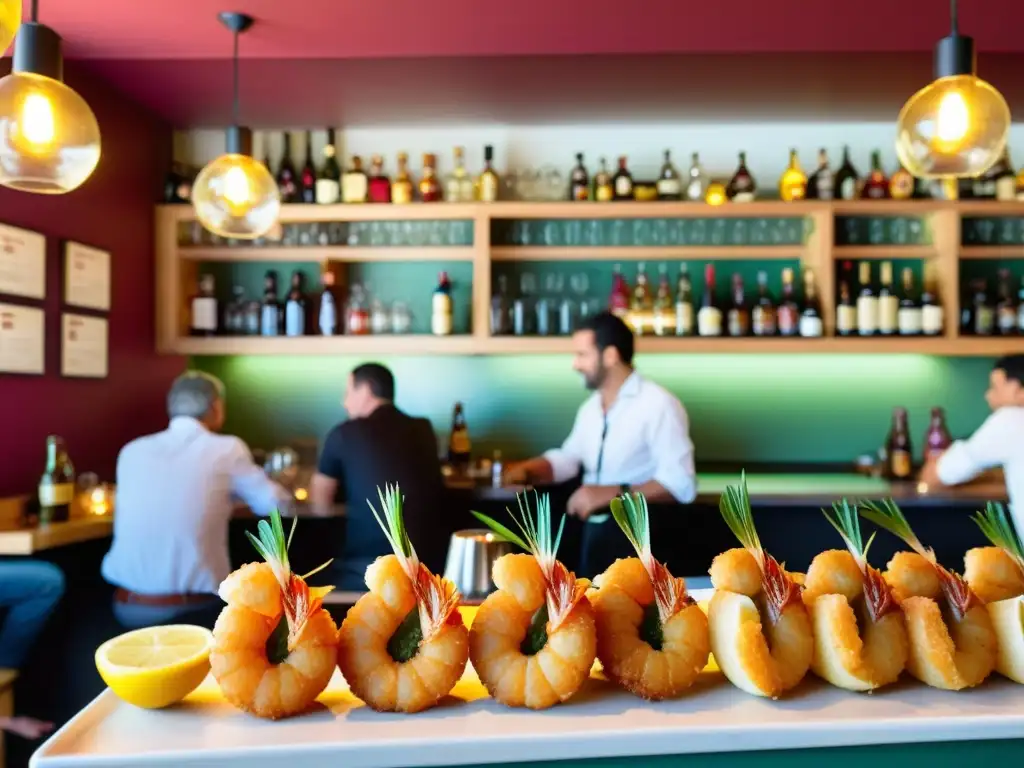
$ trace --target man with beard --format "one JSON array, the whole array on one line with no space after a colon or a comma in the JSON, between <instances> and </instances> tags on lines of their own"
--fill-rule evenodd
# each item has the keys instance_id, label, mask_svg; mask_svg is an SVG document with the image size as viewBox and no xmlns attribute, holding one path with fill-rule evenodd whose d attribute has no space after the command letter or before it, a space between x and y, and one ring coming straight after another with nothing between
<instances>
[{"instance_id":1,"label":"man with beard","mask_svg":"<svg viewBox=\"0 0 1024 768\"><path fill-rule=\"evenodd\" d=\"M633 369L634 337L626 323L608 311L585 320L573 336L574 359L573 369L583 375L585 386L594 393L579 408L572 430L561 447L508 468L506 482L539 485L564 482L583 472L582 485L569 497L567 512L586 521L580 568L581 575L592 576L603 571L617 557L632 554L618 545L626 542L609 516L610 500L625 492L642 492L650 502L691 503L696 495L694 448L689 435L687 414L679 400L662 387L644 378Z\"/></svg>"}]
</instances>

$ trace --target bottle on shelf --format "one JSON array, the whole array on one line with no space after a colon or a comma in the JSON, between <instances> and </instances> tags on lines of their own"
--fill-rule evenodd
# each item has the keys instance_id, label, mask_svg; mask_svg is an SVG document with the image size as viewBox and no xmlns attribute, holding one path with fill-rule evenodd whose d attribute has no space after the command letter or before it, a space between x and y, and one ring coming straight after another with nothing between
<instances>
[{"instance_id":1,"label":"bottle on shelf","mask_svg":"<svg viewBox=\"0 0 1024 768\"><path fill-rule=\"evenodd\" d=\"M391 186L391 202L398 204L406 204L413 202L413 183L408 170L408 155L404 152L400 152L397 157L398 169Z\"/></svg>"},{"instance_id":2,"label":"bottle on shelf","mask_svg":"<svg viewBox=\"0 0 1024 768\"><path fill-rule=\"evenodd\" d=\"M423 154L423 173L418 185L420 199L424 202L437 202L441 200L442 190L436 175L436 155L429 153Z\"/></svg>"},{"instance_id":3,"label":"bottle on shelf","mask_svg":"<svg viewBox=\"0 0 1024 768\"><path fill-rule=\"evenodd\" d=\"M679 174L675 167L671 161L670 150L666 149L664 152L664 160L656 186L657 194L659 200L680 200L682 196L682 186Z\"/></svg>"},{"instance_id":4,"label":"bottle on shelf","mask_svg":"<svg viewBox=\"0 0 1024 768\"><path fill-rule=\"evenodd\" d=\"M816 169L807 180L806 197L810 199L831 200L835 193L835 177L830 167L828 155L826 148L820 148L818 155L818 165Z\"/></svg>"},{"instance_id":5,"label":"bottle on shelf","mask_svg":"<svg viewBox=\"0 0 1024 768\"><path fill-rule=\"evenodd\" d=\"M861 193L861 197L865 199L886 199L890 197L890 192L889 181L886 177L882 164L880 151L874 150L871 156L871 170L864 183Z\"/></svg>"},{"instance_id":6,"label":"bottle on shelf","mask_svg":"<svg viewBox=\"0 0 1024 768\"><path fill-rule=\"evenodd\" d=\"M722 335L722 312L718 305L715 293L715 266L709 263L705 266L704 291L701 302L701 306L697 314L697 325L698 335L702 337L718 337Z\"/></svg>"},{"instance_id":7,"label":"bottle on shelf","mask_svg":"<svg viewBox=\"0 0 1024 768\"><path fill-rule=\"evenodd\" d=\"M276 176L276 180L279 190L280 198L282 203L293 203L298 201L298 192L295 169L291 155L291 141L290 134L286 132L283 135L283 151Z\"/></svg>"},{"instance_id":8,"label":"bottle on shelf","mask_svg":"<svg viewBox=\"0 0 1024 768\"><path fill-rule=\"evenodd\" d=\"M338 333L338 322L337 297L335 291L335 274L328 269L321 273L321 289L317 316L319 333L324 336L332 336Z\"/></svg>"},{"instance_id":9,"label":"bottle on shelf","mask_svg":"<svg viewBox=\"0 0 1024 768\"><path fill-rule=\"evenodd\" d=\"M349 335L366 335L370 333L370 322L369 303L365 289L362 285L357 283L352 286L346 308L346 322L345 333Z\"/></svg>"},{"instance_id":10,"label":"bottle on shelf","mask_svg":"<svg viewBox=\"0 0 1024 768\"><path fill-rule=\"evenodd\" d=\"M754 336L762 337L775 336L777 329L776 308L768 286L768 276L766 271L762 270L757 273L758 293L758 298L752 309L752 331Z\"/></svg>"},{"instance_id":11,"label":"bottle on shelf","mask_svg":"<svg viewBox=\"0 0 1024 768\"><path fill-rule=\"evenodd\" d=\"M254 298L245 303L243 324L244 322L244 334L251 336L259 336L261 333L262 311L262 305L260 301Z\"/></svg>"},{"instance_id":12,"label":"bottle on shelf","mask_svg":"<svg viewBox=\"0 0 1024 768\"><path fill-rule=\"evenodd\" d=\"M497 201L499 197L500 179L493 167L493 161L494 153L493 146L487 144L484 148L484 168L479 177L477 183L477 198L482 202L492 202Z\"/></svg>"},{"instance_id":13,"label":"bottle on shelf","mask_svg":"<svg viewBox=\"0 0 1024 768\"><path fill-rule=\"evenodd\" d=\"M339 202L341 198L341 170L336 156L335 133L334 128L327 128L327 141L323 150L323 163L316 181L315 196L317 204L334 204Z\"/></svg>"},{"instance_id":14,"label":"bottle on shelf","mask_svg":"<svg viewBox=\"0 0 1024 768\"><path fill-rule=\"evenodd\" d=\"M438 284L434 291L432 301L431 332L437 336L451 335L453 331L453 313L450 281L446 271L442 271L439 275Z\"/></svg>"},{"instance_id":15,"label":"bottle on shelf","mask_svg":"<svg viewBox=\"0 0 1024 768\"><path fill-rule=\"evenodd\" d=\"M808 180L801 167L796 148L791 148L788 166L781 176L779 182L779 190L780 198L784 201L794 201L806 199Z\"/></svg>"},{"instance_id":16,"label":"bottle on shelf","mask_svg":"<svg viewBox=\"0 0 1024 768\"><path fill-rule=\"evenodd\" d=\"M198 290L191 303L191 312L190 333L194 336L213 336L217 334L218 328L218 304L215 294L215 277L208 273L202 275L199 281Z\"/></svg>"},{"instance_id":17,"label":"bottle on shelf","mask_svg":"<svg viewBox=\"0 0 1024 768\"><path fill-rule=\"evenodd\" d=\"M994 176L995 180L994 184L995 186L994 195L997 200L1004 201L1011 201L1016 199L1016 178L1010 158L1008 146L1004 151L1002 158L996 163Z\"/></svg>"},{"instance_id":18,"label":"bottle on shelf","mask_svg":"<svg viewBox=\"0 0 1024 768\"><path fill-rule=\"evenodd\" d=\"M804 305L800 315L799 324L799 336L809 338L817 338L823 336L824 332L821 306L814 274L812 269L805 269L803 273L804 283Z\"/></svg>"},{"instance_id":19,"label":"bottle on shelf","mask_svg":"<svg viewBox=\"0 0 1024 768\"><path fill-rule=\"evenodd\" d=\"M862 261L859 266L859 288L857 302L857 330L859 336L872 336L878 332L879 320L879 300L872 284L870 262Z\"/></svg>"},{"instance_id":20,"label":"bottle on shelf","mask_svg":"<svg viewBox=\"0 0 1024 768\"><path fill-rule=\"evenodd\" d=\"M370 326L372 334L385 334L390 332L392 326L391 315L384 303L379 297L374 297L370 304Z\"/></svg>"},{"instance_id":21,"label":"bottle on shelf","mask_svg":"<svg viewBox=\"0 0 1024 768\"><path fill-rule=\"evenodd\" d=\"M987 281L983 279L976 279L971 282L969 299L964 302L962 325L963 332L968 335L985 336L992 336L995 330L995 309L990 300L987 287Z\"/></svg>"},{"instance_id":22,"label":"bottle on shelf","mask_svg":"<svg viewBox=\"0 0 1024 768\"><path fill-rule=\"evenodd\" d=\"M273 270L268 270L265 275L263 300L261 305L260 322L260 336L277 336L281 334L281 308L278 298L277 272Z\"/></svg>"},{"instance_id":23,"label":"bottle on shelf","mask_svg":"<svg viewBox=\"0 0 1024 768\"><path fill-rule=\"evenodd\" d=\"M454 406L448 449L448 461L457 474L464 474L468 471L471 461L471 443L462 402L456 402Z\"/></svg>"},{"instance_id":24,"label":"bottle on shelf","mask_svg":"<svg viewBox=\"0 0 1024 768\"><path fill-rule=\"evenodd\" d=\"M644 262L638 262L637 267L636 280L632 293L628 323L637 335L642 335L653 329L652 306L649 283L646 272L646 266Z\"/></svg>"},{"instance_id":25,"label":"bottle on shelf","mask_svg":"<svg viewBox=\"0 0 1024 768\"><path fill-rule=\"evenodd\" d=\"M38 485L39 518L41 525L69 520L71 507L73 501L76 477L73 464L70 459L63 439L59 436L52 435L47 437L46 446L46 465Z\"/></svg>"},{"instance_id":26,"label":"bottle on shelf","mask_svg":"<svg viewBox=\"0 0 1024 768\"><path fill-rule=\"evenodd\" d=\"M511 330L511 312L508 295L507 275L502 274L497 277L497 288L491 298L490 319L491 333L496 336L509 334Z\"/></svg>"},{"instance_id":27,"label":"bottle on shelf","mask_svg":"<svg viewBox=\"0 0 1024 768\"><path fill-rule=\"evenodd\" d=\"M654 300L653 315L653 328L655 335L662 336L670 334L674 326L674 312L672 292L668 277L667 265L663 263L659 267L659 281Z\"/></svg>"},{"instance_id":28,"label":"bottle on shelf","mask_svg":"<svg viewBox=\"0 0 1024 768\"><path fill-rule=\"evenodd\" d=\"M995 330L1000 335L1016 335L1018 331L1018 306L1011 289L1011 279L1009 270L1003 269L998 271L996 315Z\"/></svg>"},{"instance_id":29,"label":"bottle on shelf","mask_svg":"<svg viewBox=\"0 0 1024 768\"><path fill-rule=\"evenodd\" d=\"M634 185L632 176L628 169L626 156L620 156L618 160L618 169L612 180L614 200L634 200Z\"/></svg>"},{"instance_id":30,"label":"bottle on shelf","mask_svg":"<svg viewBox=\"0 0 1024 768\"><path fill-rule=\"evenodd\" d=\"M225 334L231 336L239 336L245 334L245 313L246 303L244 286L234 285L232 291L232 299L224 309L222 326Z\"/></svg>"},{"instance_id":31,"label":"bottle on shelf","mask_svg":"<svg viewBox=\"0 0 1024 768\"><path fill-rule=\"evenodd\" d=\"M692 336L694 332L694 312L692 283L688 270L688 265L684 262L680 267L675 300L675 335L680 336Z\"/></svg>"},{"instance_id":32,"label":"bottle on shelf","mask_svg":"<svg viewBox=\"0 0 1024 768\"><path fill-rule=\"evenodd\" d=\"M913 336L922 334L923 322L923 309L915 288L913 270L909 267L905 267L902 272L902 292L899 302L897 326L900 336Z\"/></svg>"},{"instance_id":33,"label":"bottle on shelf","mask_svg":"<svg viewBox=\"0 0 1024 768\"><path fill-rule=\"evenodd\" d=\"M299 176L299 195L301 203L310 204L316 203L316 190L317 174L313 159L312 138L312 132L308 129L305 133L305 156L304 163Z\"/></svg>"},{"instance_id":34,"label":"bottle on shelf","mask_svg":"<svg viewBox=\"0 0 1024 768\"><path fill-rule=\"evenodd\" d=\"M741 151L738 157L738 166L727 186L727 197L730 201L738 203L754 201L756 191L756 182L746 166L746 153Z\"/></svg>"},{"instance_id":35,"label":"bottle on shelf","mask_svg":"<svg viewBox=\"0 0 1024 768\"><path fill-rule=\"evenodd\" d=\"M584 164L584 157L583 153L577 153L576 158L577 162L571 171L569 191L569 200L574 201L587 201L590 197L590 184L589 175Z\"/></svg>"},{"instance_id":36,"label":"bottle on shelf","mask_svg":"<svg viewBox=\"0 0 1024 768\"><path fill-rule=\"evenodd\" d=\"M614 199L614 188L611 175L608 170L605 158L601 157L599 161L599 169L594 178L594 200L601 202L606 202Z\"/></svg>"},{"instance_id":37,"label":"bottle on shelf","mask_svg":"<svg viewBox=\"0 0 1024 768\"><path fill-rule=\"evenodd\" d=\"M1024 335L1024 277L1022 277L1021 286L1018 292L1018 332Z\"/></svg>"},{"instance_id":38,"label":"bottle on shelf","mask_svg":"<svg viewBox=\"0 0 1024 768\"><path fill-rule=\"evenodd\" d=\"M371 170L368 182L368 198L370 203L390 203L392 200L392 186L391 181L384 171L384 161L382 155L373 155L371 161Z\"/></svg>"},{"instance_id":39,"label":"bottle on shelf","mask_svg":"<svg viewBox=\"0 0 1024 768\"><path fill-rule=\"evenodd\" d=\"M889 181L889 195L892 199L901 200L911 199L915 195L916 183L915 178L901 163L898 168L893 174Z\"/></svg>"},{"instance_id":40,"label":"bottle on shelf","mask_svg":"<svg viewBox=\"0 0 1024 768\"><path fill-rule=\"evenodd\" d=\"M926 261L924 265L923 287L921 297L921 312L922 333L926 336L938 336L943 334L945 329L945 321L943 308L937 297L935 286L934 267L930 261Z\"/></svg>"},{"instance_id":41,"label":"bottle on shelf","mask_svg":"<svg viewBox=\"0 0 1024 768\"><path fill-rule=\"evenodd\" d=\"M465 168L464 159L464 147L456 146L453 151L454 163L454 168L451 174L447 177L445 187L445 199L449 202L472 202L474 198L474 187L472 178Z\"/></svg>"},{"instance_id":42,"label":"bottle on shelf","mask_svg":"<svg viewBox=\"0 0 1024 768\"><path fill-rule=\"evenodd\" d=\"M851 262L844 262L839 281L839 297L836 309L836 335L841 336L851 336L857 332L857 310L852 296L853 268Z\"/></svg>"},{"instance_id":43,"label":"bottle on shelf","mask_svg":"<svg viewBox=\"0 0 1024 768\"><path fill-rule=\"evenodd\" d=\"M750 335L751 321L751 312L746 300L744 284L741 275L734 273L732 277L732 301L727 314L727 327L728 335L732 337L744 337Z\"/></svg>"},{"instance_id":44,"label":"bottle on shelf","mask_svg":"<svg viewBox=\"0 0 1024 768\"><path fill-rule=\"evenodd\" d=\"M368 195L368 177L363 169L361 156L353 155L351 159L351 166L345 173L342 180L342 199L344 203L363 203L367 201Z\"/></svg>"},{"instance_id":45,"label":"bottle on shelf","mask_svg":"<svg viewBox=\"0 0 1024 768\"><path fill-rule=\"evenodd\" d=\"M307 303L305 295L304 275L300 270L294 270L291 277L291 285L285 305L284 318L284 335L289 336L303 336L306 332L306 323Z\"/></svg>"},{"instance_id":46,"label":"bottle on shelf","mask_svg":"<svg viewBox=\"0 0 1024 768\"><path fill-rule=\"evenodd\" d=\"M621 265L615 264L613 270L612 285L608 307L609 311L616 315L628 323L629 310L631 301L630 290L621 270Z\"/></svg>"},{"instance_id":47,"label":"bottle on shelf","mask_svg":"<svg viewBox=\"0 0 1024 768\"><path fill-rule=\"evenodd\" d=\"M836 173L834 181L836 198L843 200L854 200L860 196L859 184L860 180L859 173L853 165L851 160L848 146L844 146L841 166Z\"/></svg>"},{"instance_id":48,"label":"bottle on shelf","mask_svg":"<svg viewBox=\"0 0 1024 768\"><path fill-rule=\"evenodd\" d=\"M799 332L800 309L796 300L794 281L794 269L787 267L782 270L782 287L780 300L777 312L777 322L779 334L788 337L797 336Z\"/></svg>"},{"instance_id":49,"label":"bottle on shelf","mask_svg":"<svg viewBox=\"0 0 1024 768\"><path fill-rule=\"evenodd\" d=\"M895 293L893 283L893 272L892 261L883 261L880 266L880 281L877 300L878 308L878 321L877 330L880 335L890 336L896 333L898 328L898 322L899 300Z\"/></svg>"},{"instance_id":50,"label":"bottle on shelf","mask_svg":"<svg viewBox=\"0 0 1024 768\"><path fill-rule=\"evenodd\" d=\"M689 201L698 202L704 202L707 191L709 180L699 160L699 154L695 151L691 156L691 164L688 173L688 178L686 192L686 197Z\"/></svg>"},{"instance_id":51,"label":"bottle on shelf","mask_svg":"<svg viewBox=\"0 0 1024 768\"><path fill-rule=\"evenodd\" d=\"M925 462L937 460L952 444L952 438L946 426L944 410L940 407L932 407L931 412L931 417L929 426L925 436L923 456Z\"/></svg>"},{"instance_id":52,"label":"bottle on shelf","mask_svg":"<svg viewBox=\"0 0 1024 768\"><path fill-rule=\"evenodd\" d=\"M890 479L901 480L906 480L911 478L913 471L913 456L908 424L908 414L905 408L898 407L893 410L892 425L886 443L887 469L887 475Z\"/></svg>"}]
</instances>

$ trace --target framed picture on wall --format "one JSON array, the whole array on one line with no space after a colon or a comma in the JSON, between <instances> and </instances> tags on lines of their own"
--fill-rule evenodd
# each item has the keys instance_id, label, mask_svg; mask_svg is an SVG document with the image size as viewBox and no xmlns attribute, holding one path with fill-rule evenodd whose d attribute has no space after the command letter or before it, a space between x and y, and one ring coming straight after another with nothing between
<instances>
[{"instance_id":1,"label":"framed picture on wall","mask_svg":"<svg viewBox=\"0 0 1024 768\"><path fill-rule=\"evenodd\" d=\"M84 378L106 378L108 374L108 319L70 313L62 313L61 334L61 375L65 377Z\"/></svg>"},{"instance_id":2,"label":"framed picture on wall","mask_svg":"<svg viewBox=\"0 0 1024 768\"><path fill-rule=\"evenodd\" d=\"M111 256L109 252L71 241L64 243L64 304L106 312L110 310L111 298Z\"/></svg>"},{"instance_id":3,"label":"framed picture on wall","mask_svg":"<svg viewBox=\"0 0 1024 768\"><path fill-rule=\"evenodd\" d=\"M9 374L18 374L41 375L45 373L45 314L42 309L12 304L0 303L0 373Z\"/></svg>"},{"instance_id":4,"label":"framed picture on wall","mask_svg":"<svg viewBox=\"0 0 1024 768\"><path fill-rule=\"evenodd\" d=\"M0 225L0 294L4 294L40 300L45 299L46 277L46 240L44 235L31 231L7 225Z\"/></svg>"}]
</instances>

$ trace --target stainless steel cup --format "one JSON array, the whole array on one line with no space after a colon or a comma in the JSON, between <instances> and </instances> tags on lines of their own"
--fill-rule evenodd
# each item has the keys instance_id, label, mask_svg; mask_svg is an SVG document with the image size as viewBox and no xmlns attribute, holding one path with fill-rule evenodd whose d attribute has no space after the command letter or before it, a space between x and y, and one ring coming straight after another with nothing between
<instances>
[{"instance_id":1,"label":"stainless steel cup","mask_svg":"<svg viewBox=\"0 0 1024 768\"><path fill-rule=\"evenodd\" d=\"M485 529L470 529L455 532L451 537L444 573L445 577L454 583L464 597L470 600L484 598L495 589L491 576L491 570L494 562L500 557L512 551L512 545Z\"/></svg>"}]
</instances>

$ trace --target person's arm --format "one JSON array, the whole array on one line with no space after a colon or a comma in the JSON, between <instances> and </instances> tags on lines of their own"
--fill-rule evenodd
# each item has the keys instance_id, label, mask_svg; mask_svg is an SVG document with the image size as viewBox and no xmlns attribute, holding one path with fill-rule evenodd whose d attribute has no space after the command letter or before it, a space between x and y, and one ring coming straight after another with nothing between
<instances>
[{"instance_id":1,"label":"person's arm","mask_svg":"<svg viewBox=\"0 0 1024 768\"><path fill-rule=\"evenodd\" d=\"M656 457L656 466L653 478L632 490L644 493L648 500L656 502L674 501L687 505L695 500L697 487L694 460L694 447L689 434L688 416L682 404L673 397L658 419L650 425L649 448L651 455Z\"/></svg>"},{"instance_id":2,"label":"person's arm","mask_svg":"<svg viewBox=\"0 0 1024 768\"><path fill-rule=\"evenodd\" d=\"M263 469L256 465L247 446L241 439L235 438L228 454L228 469L233 494L246 503L255 514L265 516L275 509L291 509L292 495L280 485L269 478Z\"/></svg>"},{"instance_id":3,"label":"person's arm","mask_svg":"<svg viewBox=\"0 0 1024 768\"><path fill-rule=\"evenodd\" d=\"M325 439L317 470L312 479L309 496L310 505L315 516L326 517L333 515L339 487L344 489L344 470L341 449L341 436L336 430L332 430Z\"/></svg>"},{"instance_id":4,"label":"person's arm","mask_svg":"<svg viewBox=\"0 0 1024 768\"><path fill-rule=\"evenodd\" d=\"M54 728L53 723L43 721L27 717L0 716L0 731L5 731L16 734L26 739L36 739L50 732Z\"/></svg>"},{"instance_id":5,"label":"person's arm","mask_svg":"<svg viewBox=\"0 0 1024 768\"><path fill-rule=\"evenodd\" d=\"M1015 424L1013 420L1007 418L1007 413L996 410L969 439L957 441L940 457L934 468L934 472L929 472L927 468L922 475L922 480L927 483L931 480L947 486L956 485L970 481L982 472L1002 464L1007 459L1006 450L1019 436L1014 434Z\"/></svg>"}]
</instances>

